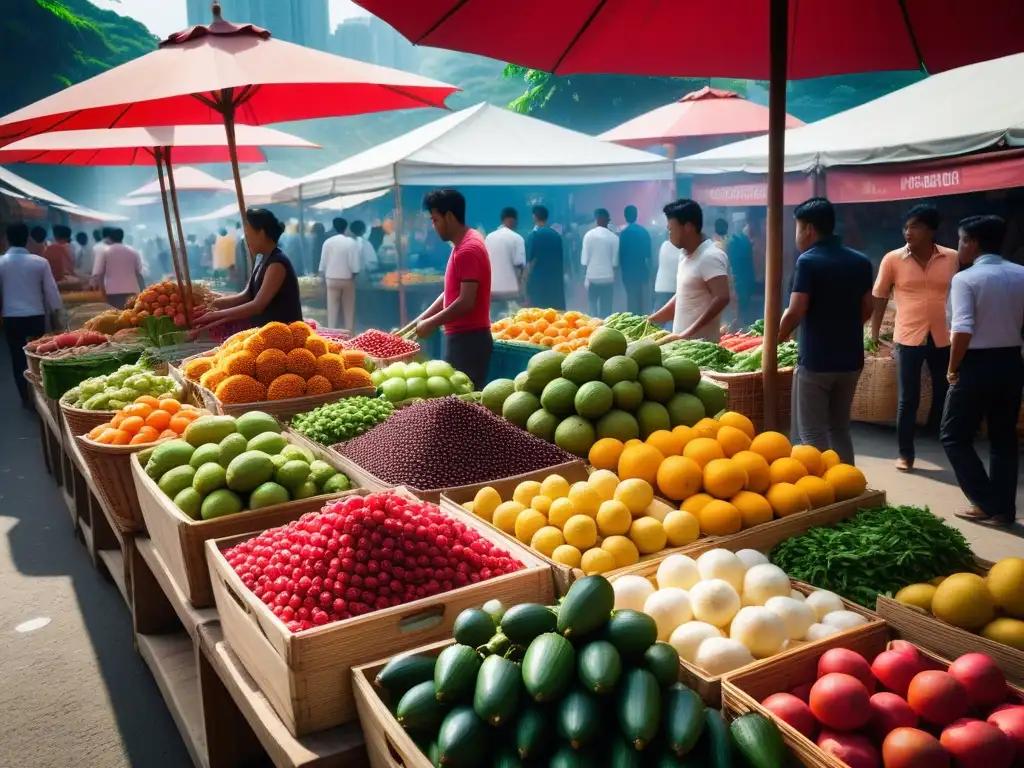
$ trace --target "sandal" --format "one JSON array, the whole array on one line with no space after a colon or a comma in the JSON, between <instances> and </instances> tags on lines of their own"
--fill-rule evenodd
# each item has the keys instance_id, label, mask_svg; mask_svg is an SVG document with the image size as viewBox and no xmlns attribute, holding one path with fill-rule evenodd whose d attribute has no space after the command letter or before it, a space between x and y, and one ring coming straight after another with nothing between
<instances>
[{"instance_id":1,"label":"sandal","mask_svg":"<svg viewBox=\"0 0 1024 768\"><path fill-rule=\"evenodd\" d=\"M899 456L895 462L895 467L897 471L908 472L913 470L914 463L914 459L907 459Z\"/></svg>"},{"instance_id":2,"label":"sandal","mask_svg":"<svg viewBox=\"0 0 1024 768\"><path fill-rule=\"evenodd\" d=\"M992 519L978 507L973 506L962 512L954 512L954 517L967 521L979 523Z\"/></svg>"}]
</instances>

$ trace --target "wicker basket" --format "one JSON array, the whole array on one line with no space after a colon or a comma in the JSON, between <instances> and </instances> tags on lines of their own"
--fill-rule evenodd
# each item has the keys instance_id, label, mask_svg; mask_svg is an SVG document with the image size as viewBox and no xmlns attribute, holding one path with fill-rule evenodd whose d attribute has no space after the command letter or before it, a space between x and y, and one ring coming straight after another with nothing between
<instances>
[{"instance_id":1,"label":"wicker basket","mask_svg":"<svg viewBox=\"0 0 1024 768\"><path fill-rule=\"evenodd\" d=\"M93 478L96 488L114 523L122 533L146 532L131 467L135 454L152 446L157 443L124 446L102 445L79 435L75 437L81 454Z\"/></svg>"},{"instance_id":2,"label":"wicker basket","mask_svg":"<svg viewBox=\"0 0 1024 768\"><path fill-rule=\"evenodd\" d=\"M45 398L45 393L41 377L27 368L23 373L25 378L30 384L34 390L36 390L40 397Z\"/></svg>"},{"instance_id":3,"label":"wicker basket","mask_svg":"<svg viewBox=\"0 0 1024 768\"><path fill-rule=\"evenodd\" d=\"M702 376L726 388L727 392L727 410L745 414L753 423L759 433L764 427L764 380L762 371L746 373L722 373L710 371L702 371ZM791 398L794 368L778 369L777 376L778 386L777 423L781 426L789 420L791 412Z\"/></svg>"},{"instance_id":4,"label":"wicker basket","mask_svg":"<svg viewBox=\"0 0 1024 768\"><path fill-rule=\"evenodd\" d=\"M898 398L898 379L895 359L888 355L869 356L865 356L864 367L860 376L854 397L851 414L852 421L876 424L890 425L896 421Z\"/></svg>"},{"instance_id":5,"label":"wicker basket","mask_svg":"<svg viewBox=\"0 0 1024 768\"><path fill-rule=\"evenodd\" d=\"M73 407L61 401L60 409L66 421L71 434L75 436L86 434L95 427L109 422L115 415L117 411L91 411Z\"/></svg>"},{"instance_id":6,"label":"wicker basket","mask_svg":"<svg viewBox=\"0 0 1024 768\"><path fill-rule=\"evenodd\" d=\"M25 349L25 354L28 365L28 369L37 377L41 377L41 362L44 358L33 352L31 352Z\"/></svg>"}]
</instances>

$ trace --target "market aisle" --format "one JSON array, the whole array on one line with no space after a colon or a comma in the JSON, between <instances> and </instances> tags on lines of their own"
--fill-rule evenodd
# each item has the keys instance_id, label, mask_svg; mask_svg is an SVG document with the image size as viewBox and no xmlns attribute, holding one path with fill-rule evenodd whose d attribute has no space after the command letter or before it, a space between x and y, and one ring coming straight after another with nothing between
<instances>
[{"instance_id":1,"label":"market aisle","mask_svg":"<svg viewBox=\"0 0 1024 768\"><path fill-rule=\"evenodd\" d=\"M4 428L0 448L0 712L4 713L0 734L0 763L28 768L118 768L122 766L182 768L191 762L152 676L133 646L130 613L115 586L91 566L83 546L72 535L69 515L59 491L42 464L36 416L18 407L6 345L0 345L0 400L4 405ZM49 619L49 623L35 630L19 632L16 627L34 619Z\"/></svg>"}]
</instances>

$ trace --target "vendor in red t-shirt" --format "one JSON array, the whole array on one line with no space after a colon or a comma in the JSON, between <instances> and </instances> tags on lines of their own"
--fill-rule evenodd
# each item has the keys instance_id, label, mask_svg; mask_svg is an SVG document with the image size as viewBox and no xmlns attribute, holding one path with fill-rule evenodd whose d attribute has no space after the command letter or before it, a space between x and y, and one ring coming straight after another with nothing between
<instances>
[{"instance_id":1,"label":"vendor in red t-shirt","mask_svg":"<svg viewBox=\"0 0 1024 768\"><path fill-rule=\"evenodd\" d=\"M417 336L428 337L438 326L445 326L445 360L455 368L469 376L477 390L481 389L486 381L493 344L490 326L491 269L489 256L481 234L465 226L466 201L461 193L452 189L441 189L428 193L424 199L424 207L430 214L432 223L439 237L454 246L445 271L444 291L420 317L416 327Z\"/></svg>"}]
</instances>

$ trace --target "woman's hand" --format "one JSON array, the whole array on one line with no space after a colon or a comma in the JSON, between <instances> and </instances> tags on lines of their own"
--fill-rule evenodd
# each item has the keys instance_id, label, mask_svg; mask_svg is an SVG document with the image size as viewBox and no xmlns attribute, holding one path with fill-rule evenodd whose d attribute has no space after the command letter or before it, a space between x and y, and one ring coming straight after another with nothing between
<instances>
[{"instance_id":1,"label":"woman's hand","mask_svg":"<svg viewBox=\"0 0 1024 768\"><path fill-rule=\"evenodd\" d=\"M220 325L230 321L230 318L225 310L220 310L206 313L193 321L193 325L195 329L206 329Z\"/></svg>"}]
</instances>

